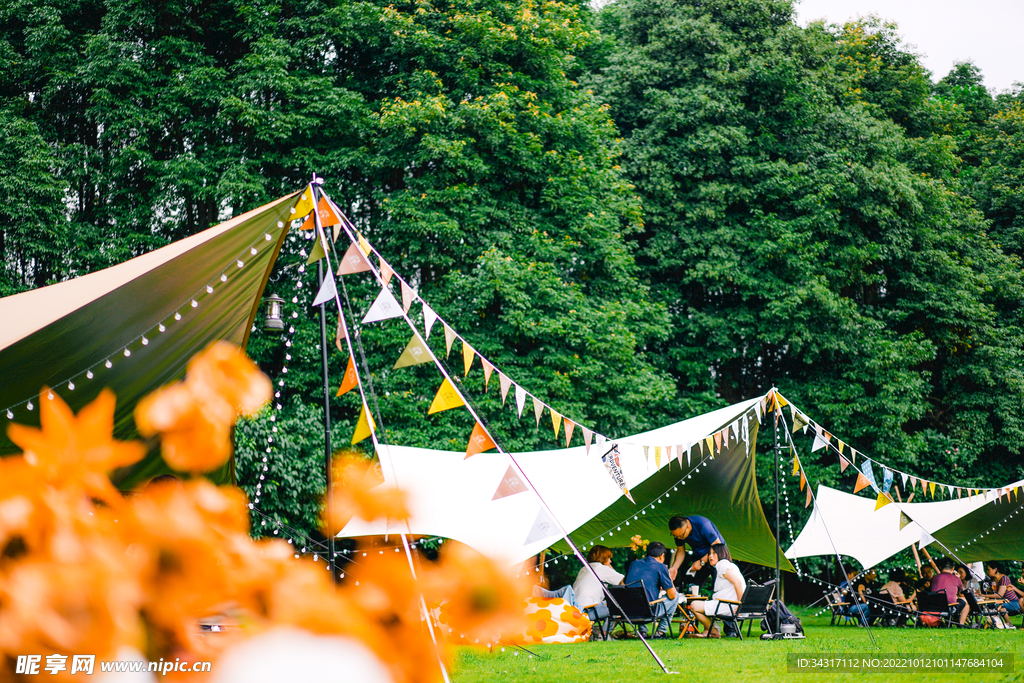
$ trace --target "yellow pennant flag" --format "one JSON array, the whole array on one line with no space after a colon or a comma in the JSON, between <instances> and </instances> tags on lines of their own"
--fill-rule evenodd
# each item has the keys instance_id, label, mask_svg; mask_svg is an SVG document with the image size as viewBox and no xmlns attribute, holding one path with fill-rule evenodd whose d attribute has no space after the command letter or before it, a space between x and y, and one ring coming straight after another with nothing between
<instances>
[{"instance_id":1,"label":"yellow pennant flag","mask_svg":"<svg viewBox=\"0 0 1024 683\"><path fill-rule=\"evenodd\" d=\"M474 427L469 440L466 452L466 459L476 454L495 448L497 446L485 429L477 422Z\"/></svg>"},{"instance_id":2,"label":"yellow pennant flag","mask_svg":"<svg viewBox=\"0 0 1024 683\"><path fill-rule=\"evenodd\" d=\"M875 511L893 502L892 498L884 492L879 492L876 502Z\"/></svg>"},{"instance_id":3,"label":"yellow pennant flag","mask_svg":"<svg viewBox=\"0 0 1024 683\"><path fill-rule=\"evenodd\" d=\"M557 441L563 417L563 416L551 408L550 410L555 440L556 438Z\"/></svg>"},{"instance_id":4,"label":"yellow pennant flag","mask_svg":"<svg viewBox=\"0 0 1024 683\"><path fill-rule=\"evenodd\" d=\"M297 200L290 213L290 220L302 218L308 215L314 209L312 186L310 185L303 191Z\"/></svg>"},{"instance_id":5,"label":"yellow pennant flag","mask_svg":"<svg viewBox=\"0 0 1024 683\"><path fill-rule=\"evenodd\" d=\"M464 401L459 393L452 384L448 378L445 379L434 398L427 414L432 414L454 408L460 407L465 405Z\"/></svg>"},{"instance_id":6,"label":"yellow pennant flag","mask_svg":"<svg viewBox=\"0 0 1024 683\"><path fill-rule=\"evenodd\" d=\"M846 445L842 440L838 440L838 445L839 453L842 454Z\"/></svg>"},{"instance_id":7,"label":"yellow pennant flag","mask_svg":"<svg viewBox=\"0 0 1024 683\"><path fill-rule=\"evenodd\" d=\"M350 444L354 445L369 437L375 430L375 424L372 417L368 413L364 403Z\"/></svg>"},{"instance_id":8,"label":"yellow pennant flag","mask_svg":"<svg viewBox=\"0 0 1024 683\"><path fill-rule=\"evenodd\" d=\"M654 447L655 452L655 456L656 468L660 470L661 462L662 449L659 445Z\"/></svg>"},{"instance_id":9,"label":"yellow pennant flag","mask_svg":"<svg viewBox=\"0 0 1024 683\"><path fill-rule=\"evenodd\" d=\"M464 376L467 376L472 366L473 360L475 356L475 352L469 344L463 341L462 349L464 364Z\"/></svg>"},{"instance_id":10,"label":"yellow pennant flag","mask_svg":"<svg viewBox=\"0 0 1024 683\"><path fill-rule=\"evenodd\" d=\"M371 253L371 247L367 240L359 233L357 232L358 245L363 254L367 256Z\"/></svg>"},{"instance_id":11,"label":"yellow pennant flag","mask_svg":"<svg viewBox=\"0 0 1024 683\"><path fill-rule=\"evenodd\" d=\"M325 252L321 240L317 237L306 262L309 265L313 264L325 257Z\"/></svg>"},{"instance_id":12,"label":"yellow pennant flag","mask_svg":"<svg viewBox=\"0 0 1024 683\"><path fill-rule=\"evenodd\" d=\"M456 336L455 332L445 323L443 324L446 346L446 359L450 354L451 349Z\"/></svg>"},{"instance_id":13,"label":"yellow pennant flag","mask_svg":"<svg viewBox=\"0 0 1024 683\"><path fill-rule=\"evenodd\" d=\"M935 482L930 482L928 486L932 498L934 499L935 495L935 489L936 485Z\"/></svg>"},{"instance_id":14,"label":"yellow pennant flag","mask_svg":"<svg viewBox=\"0 0 1024 683\"><path fill-rule=\"evenodd\" d=\"M713 454L714 446L714 438L711 436L707 436L705 441L709 454Z\"/></svg>"},{"instance_id":15,"label":"yellow pennant flag","mask_svg":"<svg viewBox=\"0 0 1024 683\"><path fill-rule=\"evenodd\" d=\"M356 374L352 358L350 355L347 367L341 386L335 396L342 396L358 385L358 379Z\"/></svg>"},{"instance_id":16,"label":"yellow pennant flag","mask_svg":"<svg viewBox=\"0 0 1024 683\"><path fill-rule=\"evenodd\" d=\"M420 337L416 332L392 368L397 369L416 365L431 362L432 356L426 343Z\"/></svg>"},{"instance_id":17,"label":"yellow pennant flag","mask_svg":"<svg viewBox=\"0 0 1024 683\"><path fill-rule=\"evenodd\" d=\"M794 456L793 463L793 467L792 476L796 476L799 472L799 462L797 456Z\"/></svg>"}]
</instances>

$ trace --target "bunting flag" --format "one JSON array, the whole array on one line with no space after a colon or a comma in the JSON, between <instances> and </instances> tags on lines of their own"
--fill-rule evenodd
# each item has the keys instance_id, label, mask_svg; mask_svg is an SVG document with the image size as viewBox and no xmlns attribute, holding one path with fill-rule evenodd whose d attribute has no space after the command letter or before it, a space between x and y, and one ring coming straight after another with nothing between
<instances>
[{"instance_id":1,"label":"bunting flag","mask_svg":"<svg viewBox=\"0 0 1024 683\"><path fill-rule=\"evenodd\" d=\"M360 249L364 255L369 256L372 249L368 242L361 234L357 232L357 237L358 245Z\"/></svg>"},{"instance_id":2,"label":"bunting flag","mask_svg":"<svg viewBox=\"0 0 1024 683\"><path fill-rule=\"evenodd\" d=\"M483 369L485 381L485 393L488 390L489 380L494 369L494 366L481 355L481 362Z\"/></svg>"},{"instance_id":3,"label":"bunting flag","mask_svg":"<svg viewBox=\"0 0 1024 683\"><path fill-rule=\"evenodd\" d=\"M517 472L509 465L492 498L492 501L520 493L528 490L526 484L522 481Z\"/></svg>"},{"instance_id":4,"label":"bunting flag","mask_svg":"<svg viewBox=\"0 0 1024 683\"><path fill-rule=\"evenodd\" d=\"M676 445L676 457L681 470L683 467L683 459L684 451L688 453L691 446L689 443L685 447L681 445Z\"/></svg>"},{"instance_id":5,"label":"bunting flag","mask_svg":"<svg viewBox=\"0 0 1024 683\"><path fill-rule=\"evenodd\" d=\"M464 364L464 376L467 376L472 366L473 360L475 356L475 352L469 344L463 341L462 349Z\"/></svg>"},{"instance_id":6,"label":"bunting flag","mask_svg":"<svg viewBox=\"0 0 1024 683\"><path fill-rule=\"evenodd\" d=\"M957 498L960 499L962 498L962 488L957 487Z\"/></svg>"},{"instance_id":7,"label":"bunting flag","mask_svg":"<svg viewBox=\"0 0 1024 683\"><path fill-rule=\"evenodd\" d=\"M375 430L375 425L372 417L368 413L364 402L351 442L352 446L368 438Z\"/></svg>"},{"instance_id":8,"label":"bunting flag","mask_svg":"<svg viewBox=\"0 0 1024 683\"><path fill-rule=\"evenodd\" d=\"M722 430L722 448L727 450L729 446L729 428L727 427Z\"/></svg>"},{"instance_id":9,"label":"bunting flag","mask_svg":"<svg viewBox=\"0 0 1024 683\"><path fill-rule=\"evenodd\" d=\"M552 422L554 433L554 437L557 441L562 421L562 415L554 410L549 408L551 415Z\"/></svg>"},{"instance_id":10,"label":"bunting flag","mask_svg":"<svg viewBox=\"0 0 1024 683\"><path fill-rule=\"evenodd\" d=\"M354 244L350 244L340 262L337 275L345 275L368 271L370 270L370 266L361 250Z\"/></svg>"},{"instance_id":11,"label":"bunting flag","mask_svg":"<svg viewBox=\"0 0 1024 683\"><path fill-rule=\"evenodd\" d=\"M691 465L692 445L691 445L687 447L687 467L691 467Z\"/></svg>"},{"instance_id":12,"label":"bunting flag","mask_svg":"<svg viewBox=\"0 0 1024 683\"><path fill-rule=\"evenodd\" d=\"M348 362L341 386L335 396L341 396L347 393L358 385L358 380L352 357L349 356Z\"/></svg>"},{"instance_id":13,"label":"bunting flag","mask_svg":"<svg viewBox=\"0 0 1024 683\"><path fill-rule=\"evenodd\" d=\"M854 448L850 447L850 455L851 455L850 459L851 463L855 464L856 460L857 452Z\"/></svg>"},{"instance_id":14,"label":"bunting flag","mask_svg":"<svg viewBox=\"0 0 1024 683\"><path fill-rule=\"evenodd\" d=\"M875 491L880 490L874 475L871 460L865 459L861 467L861 470L866 477L869 483Z\"/></svg>"},{"instance_id":15,"label":"bunting flag","mask_svg":"<svg viewBox=\"0 0 1024 683\"><path fill-rule=\"evenodd\" d=\"M650 446L644 445L643 447L645 463L649 469L650 463Z\"/></svg>"},{"instance_id":16,"label":"bunting flag","mask_svg":"<svg viewBox=\"0 0 1024 683\"><path fill-rule=\"evenodd\" d=\"M879 492L876 503L875 511L893 502L893 500L887 493L883 492Z\"/></svg>"},{"instance_id":17,"label":"bunting flag","mask_svg":"<svg viewBox=\"0 0 1024 683\"><path fill-rule=\"evenodd\" d=\"M603 435L599 433L595 433L595 444L600 445L606 442L607 438Z\"/></svg>"},{"instance_id":18,"label":"bunting flag","mask_svg":"<svg viewBox=\"0 0 1024 683\"><path fill-rule=\"evenodd\" d=\"M707 436L704 441L707 447L707 451L711 454L713 453L714 445L714 440L712 436Z\"/></svg>"},{"instance_id":19,"label":"bunting flag","mask_svg":"<svg viewBox=\"0 0 1024 683\"><path fill-rule=\"evenodd\" d=\"M655 453L655 457L656 469L660 470L661 464L662 448L659 446L655 446L654 449Z\"/></svg>"},{"instance_id":20,"label":"bunting flag","mask_svg":"<svg viewBox=\"0 0 1024 683\"><path fill-rule=\"evenodd\" d=\"M905 490L907 487L908 474L904 472L900 472L902 481L902 488Z\"/></svg>"},{"instance_id":21,"label":"bunting flag","mask_svg":"<svg viewBox=\"0 0 1024 683\"><path fill-rule=\"evenodd\" d=\"M290 214L292 220L302 218L306 216L313 210L314 206L312 198L313 196L312 186L310 184L302 193L293 207Z\"/></svg>"},{"instance_id":22,"label":"bunting flag","mask_svg":"<svg viewBox=\"0 0 1024 683\"><path fill-rule=\"evenodd\" d=\"M953 488L951 485L947 485L947 489L949 498L952 499L953 493ZM1007 496L1007 497L1009 501L1009 496Z\"/></svg>"},{"instance_id":23,"label":"bunting flag","mask_svg":"<svg viewBox=\"0 0 1024 683\"><path fill-rule=\"evenodd\" d=\"M927 482L923 479L919 479L919 482L921 486L922 491L922 495L927 493Z\"/></svg>"},{"instance_id":24,"label":"bunting flag","mask_svg":"<svg viewBox=\"0 0 1024 683\"><path fill-rule=\"evenodd\" d=\"M813 499L812 494L811 487L808 486L806 492L805 508L809 507Z\"/></svg>"},{"instance_id":25,"label":"bunting flag","mask_svg":"<svg viewBox=\"0 0 1024 683\"><path fill-rule=\"evenodd\" d=\"M326 254L324 248L322 239L316 238L314 244L314 245L311 249L310 254L306 262L307 265L312 265L324 258Z\"/></svg>"},{"instance_id":26,"label":"bunting flag","mask_svg":"<svg viewBox=\"0 0 1024 683\"><path fill-rule=\"evenodd\" d=\"M403 281L400 281L403 308L403 312L407 314L416 296L414 291Z\"/></svg>"},{"instance_id":27,"label":"bunting flag","mask_svg":"<svg viewBox=\"0 0 1024 683\"><path fill-rule=\"evenodd\" d=\"M322 227L328 227L337 225L341 223L338 213L335 212L336 207L329 201L325 195L321 195L318 205L318 212Z\"/></svg>"},{"instance_id":28,"label":"bunting flag","mask_svg":"<svg viewBox=\"0 0 1024 683\"><path fill-rule=\"evenodd\" d=\"M928 485L931 497L934 499L935 495L935 489L936 485L935 482L930 482Z\"/></svg>"},{"instance_id":29,"label":"bunting flag","mask_svg":"<svg viewBox=\"0 0 1024 683\"><path fill-rule=\"evenodd\" d=\"M841 473L845 471L845 470L850 464L850 463L845 457L841 456L839 457L840 461Z\"/></svg>"},{"instance_id":30,"label":"bunting flag","mask_svg":"<svg viewBox=\"0 0 1024 683\"><path fill-rule=\"evenodd\" d=\"M858 472L858 476L853 493L857 493L861 490L869 485L869 481L864 475L863 473Z\"/></svg>"},{"instance_id":31,"label":"bunting flag","mask_svg":"<svg viewBox=\"0 0 1024 683\"><path fill-rule=\"evenodd\" d=\"M304 231L315 230L315 221L314 216L311 211L303 223L300 225L300 230Z\"/></svg>"},{"instance_id":32,"label":"bunting flag","mask_svg":"<svg viewBox=\"0 0 1024 683\"><path fill-rule=\"evenodd\" d=\"M337 292L334 274L329 270L326 271L324 279L316 296L311 305L316 306L323 305L329 301L333 301L337 296Z\"/></svg>"},{"instance_id":33,"label":"bunting flag","mask_svg":"<svg viewBox=\"0 0 1024 683\"><path fill-rule=\"evenodd\" d=\"M838 445L838 449L840 454L843 454L846 444L841 440L837 439Z\"/></svg>"},{"instance_id":34,"label":"bunting flag","mask_svg":"<svg viewBox=\"0 0 1024 683\"><path fill-rule=\"evenodd\" d=\"M339 236L342 229L343 223L341 219L343 214L335 203L325 195L322 196L334 216L339 218L338 222L330 224L334 226L333 233L333 242L337 242Z\"/></svg>"},{"instance_id":35,"label":"bunting flag","mask_svg":"<svg viewBox=\"0 0 1024 683\"><path fill-rule=\"evenodd\" d=\"M917 478L913 476L909 476L910 484L910 488L912 489L916 488L917 482Z\"/></svg>"},{"instance_id":36,"label":"bunting flag","mask_svg":"<svg viewBox=\"0 0 1024 683\"><path fill-rule=\"evenodd\" d=\"M763 400L755 404L755 409L757 417L759 424L762 420L762 416L764 404Z\"/></svg>"},{"instance_id":37,"label":"bunting flag","mask_svg":"<svg viewBox=\"0 0 1024 683\"><path fill-rule=\"evenodd\" d=\"M397 369L416 365L431 362L433 358L431 353L425 341L422 340L418 334L414 332L413 336L396 362L392 369Z\"/></svg>"},{"instance_id":38,"label":"bunting flag","mask_svg":"<svg viewBox=\"0 0 1024 683\"><path fill-rule=\"evenodd\" d=\"M537 542L546 540L561 535L557 524L545 507L541 507L529 532L524 542L524 546Z\"/></svg>"},{"instance_id":39,"label":"bunting flag","mask_svg":"<svg viewBox=\"0 0 1024 683\"><path fill-rule=\"evenodd\" d=\"M792 476L796 476L799 472L799 462L797 456L794 455Z\"/></svg>"},{"instance_id":40,"label":"bunting flag","mask_svg":"<svg viewBox=\"0 0 1024 683\"><path fill-rule=\"evenodd\" d=\"M533 398L533 405L536 421L536 426L539 427L539 422L543 412L544 404L535 397L531 397Z\"/></svg>"},{"instance_id":41,"label":"bunting flag","mask_svg":"<svg viewBox=\"0 0 1024 683\"><path fill-rule=\"evenodd\" d=\"M722 439L721 432L717 432L714 434L715 452L717 453L721 453L722 445Z\"/></svg>"},{"instance_id":42,"label":"bunting flag","mask_svg":"<svg viewBox=\"0 0 1024 683\"><path fill-rule=\"evenodd\" d=\"M428 339L433 325L438 318L437 314L425 303L422 304L422 309L424 320L425 334L425 338Z\"/></svg>"},{"instance_id":43,"label":"bunting flag","mask_svg":"<svg viewBox=\"0 0 1024 683\"><path fill-rule=\"evenodd\" d=\"M517 409L517 416L521 419L523 411L525 407L526 397L527 395L524 389L520 386L516 384L515 393L515 398Z\"/></svg>"},{"instance_id":44,"label":"bunting flag","mask_svg":"<svg viewBox=\"0 0 1024 683\"><path fill-rule=\"evenodd\" d=\"M570 447L570 445L575 426L575 423L570 420L567 417L564 422L566 442L566 448Z\"/></svg>"},{"instance_id":45,"label":"bunting flag","mask_svg":"<svg viewBox=\"0 0 1024 683\"><path fill-rule=\"evenodd\" d=\"M455 332L446 324L448 323L443 323L443 327L444 331L446 347L446 359L450 354L451 349L456 336Z\"/></svg>"},{"instance_id":46,"label":"bunting flag","mask_svg":"<svg viewBox=\"0 0 1024 683\"><path fill-rule=\"evenodd\" d=\"M906 525L912 522L912 520L905 512L901 511L900 516L899 523L899 527L902 532Z\"/></svg>"},{"instance_id":47,"label":"bunting flag","mask_svg":"<svg viewBox=\"0 0 1024 683\"><path fill-rule=\"evenodd\" d=\"M362 323L365 324L376 322L401 316L403 312L394 296L387 287L384 287L363 318Z\"/></svg>"},{"instance_id":48,"label":"bunting flag","mask_svg":"<svg viewBox=\"0 0 1024 683\"><path fill-rule=\"evenodd\" d=\"M796 433L798 431L807 427L809 423L808 418L797 410L792 404L790 404L792 421L793 422L792 433Z\"/></svg>"},{"instance_id":49,"label":"bunting flag","mask_svg":"<svg viewBox=\"0 0 1024 683\"><path fill-rule=\"evenodd\" d=\"M446 377L434 398L427 414L432 414L459 407L466 405L461 396L447 377Z\"/></svg>"},{"instance_id":50,"label":"bunting flag","mask_svg":"<svg viewBox=\"0 0 1024 683\"><path fill-rule=\"evenodd\" d=\"M477 454L493 449L496 445L491 437L478 421L476 422L472 431L467 447L465 459Z\"/></svg>"},{"instance_id":51,"label":"bunting flag","mask_svg":"<svg viewBox=\"0 0 1024 683\"><path fill-rule=\"evenodd\" d=\"M935 538L931 534L926 531L923 531L921 538L919 542L919 548L923 548L929 545L935 541Z\"/></svg>"},{"instance_id":52,"label":"bunting flag","mask_svg":"<svg viewBox=\"0 0 1024 683\"><path fill-rule=\"evenodd\" d=\"M893 480L893 471L883 466L883 481L882 492L888 494L892 486Z\"/></svg>"},{"instance_id":53,"label":"bunting flag","mask_svg":"<svg viewBox=\"0 0 1024 683\"><path fill-rule=\"evenodd\" d=\"M589 450L592 442L593 434L592 430L586 427L581 425L581 429L582 431L587 455L589 455Z\"/></svg>"},{"instance_id":54,"label":"bunting flag","mask_svg":"<svg viewBox=\"0 0 1024 683\"><path fill-rule=\"evenodd\" d=\"M631 503L635 503L626 486L625 478L622 472L621 465L619 459L619 451L617 445L613 445L602 457L602 461L616 485L620 488L624 495L629 499Z\"/></svg>"},{"instance_id":55,"label":"bunting flag","mask_svg":"<svg viewBox=\"0 0 1024 683\"><path fill-rule=\"evenodd\" d=\"M383 258L379 258L380 270L381 277L384 283L389 284L394 274L394 272L392 268Z\"/></svg>"},{"instance_id":56,"label":"bunting flag","mask_svg":"<svg viewBox=\"0 0 1024 683\"><path fill-rule=\"evenodd\" d=\"M800 476L800 490L803 491L806 484L806 480L805 473L801 471Z\"/></svg>"},{"instance_id":57,"label":"bunting flag","mask_svg":"<svg viewBox=\"0 0 1024 683\"><path fill-rule=\"evenodd\" d=\"M512 384L511 380L505 375L499 372L499 379L500 391L502 399L502 405L504 405L506 400L509 389ZM521 417L521 408L518 415Z\"/></svg>"},{"instance_id":58,"label":"bunting flag","mask_svg":"<svg viewBox=\"0 0 1024 683\"><path fill-rule=\"evenodd\" d=\"M826 433L821 427L817 427L814 438L811 450L813 452L825 447L830 443Z\"/></svg>"},{"instance_id":59,"label":"bunting flag","mask_svg":"<svg viewBox=\"0 0 1024 683\"><path fill-rule=\"evenodd\" d=\"M342 353L348 353L344 340L347 338L347 333L343 315L339 311L339 318L336 330L335 341L336 348Z\"/></svg>"}]
</instances>

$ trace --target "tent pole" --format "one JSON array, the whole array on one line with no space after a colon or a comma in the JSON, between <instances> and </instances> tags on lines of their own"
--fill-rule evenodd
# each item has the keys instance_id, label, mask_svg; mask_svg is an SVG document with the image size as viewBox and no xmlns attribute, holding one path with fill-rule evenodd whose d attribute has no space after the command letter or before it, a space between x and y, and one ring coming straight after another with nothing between
<instances>
[{"instance_id":1,"label":"tent pole","mask_svg":"<svg viewBox=\"0 0 1024 683\"><path fill-rule=\"evenodd\" d=\"M780 459L779 420L781 411L774 385L771 394L775 405L774 416L774 468L775 490L775 534L776 538L775 565L775 583L778 599L782 600L781 589L780 550L780 484L779 477ZM780 610L776 608L774 634L781 634L780 623Z\"/></svg>"},{"instance_id":2,"label":"tent pole","mask_svg":"<svg viewBox=\"0 0 1024 683\"><path fill-rule=\"evenodd\" d=\"M330 518L332 507L332 481L331 462L332 448L331 444L330 395L327 336L326 309L326 303L319 305L320 311L321 353L324 397L324 436L326 491L326 510L329 517L328 522L329 536L328 540L329 564L334 580L335 538L333 522ZM317 263L318 289L322 286L325 277L323 264L325 259L320 259Z\"/></svg>"}]
</instances>

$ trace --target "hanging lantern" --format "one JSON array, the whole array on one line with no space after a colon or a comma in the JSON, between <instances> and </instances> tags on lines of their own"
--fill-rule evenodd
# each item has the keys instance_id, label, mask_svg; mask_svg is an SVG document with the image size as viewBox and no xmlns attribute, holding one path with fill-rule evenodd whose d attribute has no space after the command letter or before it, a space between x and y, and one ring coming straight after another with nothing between
<instances>
[{"instance_id":1,"label":"hanging lantern","mask_svg":"<svg viewBox=\"0 0 1024 683\"><path fill-rule=\"evenodd\" d=\"M285 325L282 313L284 300L275 294L272 294L264 300L264 314L263 331L269 333L279 333L284 331Z\"/></svg>"}]
</instances>

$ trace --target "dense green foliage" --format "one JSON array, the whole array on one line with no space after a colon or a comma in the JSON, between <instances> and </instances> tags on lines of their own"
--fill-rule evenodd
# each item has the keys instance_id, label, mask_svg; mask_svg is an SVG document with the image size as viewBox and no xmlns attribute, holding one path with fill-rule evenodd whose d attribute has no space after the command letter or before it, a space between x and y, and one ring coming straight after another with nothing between
<instances>
[{"instance_id":1,"label":"dense green foliage","mask_svg":"<svg viewBox=\"0 0 1024 683\"><path fill-rule=\"evenodd\" d=\"M857 449L928 478L949 472L962 484L999 484L1023 477L1020 442L1024 441L1020 258L1024 253L1024 117L1020 93L991 94L969 62L934 83L892 25L873 18L841 26L795 26L789 0L619 0L596 13L581 1L414 0L311 0L285 3L17 0L0 9L0 294L15 293L121 262L300 187L314 171L328 180L325 189L406 280L477 350L526 389L573 419L612 436L651 427L777 387L805 411ZM267 415L238 429L238 480L251 494L263 474L263 513L308 532L315 527L323 481L319 320L307 303L316 289L315 267L302 267L310 244L295 232L268 287L285 298L296 330L282 338L255 332L248 350L275 379L286 375L276 433ZM425 416L440 379L430 366L391 370L412 332L395 321L365 326L359 337L388 442L461 449L474 423L463 410ZM548 416L535 428L530 404L518 420L511 398L503 407L494 376L486 393L478 361L463 385L503 443L513 449L554 447ZM333 443L346 445L359 411L356 393L332 400ZM378 291L366 275L345 277L350 322L357 321ZM806 457L812 480L841 481L831 459ZM347 360L331 346L331 382L337 386ZM460 342L451 355L452 375L463 375ZM444 337L438 323L429 342L444 357ZM278 433L264 473L265 440Z\"/></svg>"}]
</instances>

